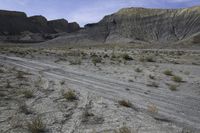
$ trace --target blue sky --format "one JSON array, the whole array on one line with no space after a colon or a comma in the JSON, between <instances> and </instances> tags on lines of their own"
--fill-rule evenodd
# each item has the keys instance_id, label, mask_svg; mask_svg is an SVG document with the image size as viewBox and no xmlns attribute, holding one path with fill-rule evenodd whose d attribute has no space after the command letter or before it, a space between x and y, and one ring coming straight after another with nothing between
<instances>
[{"instance_id":1,"label":"blue sky","mask_svg":"<svg viewBox=\"0 0 200 133\"><path fill-rule=\"evenodd\" d=\"M97 22L101 19L106 15L110 14L117 11L122 8L129 7L138 7L159 8L178 8L195 6L200 5L200 0L0 0L0 9L10 10L21 11L26 12L28 16L37 15L41 15L45 16L48 20L60 18L64 18L68 20L69 22L76 21L82 26L85 24L90 23Z\"/></svg>"}]
</instances>

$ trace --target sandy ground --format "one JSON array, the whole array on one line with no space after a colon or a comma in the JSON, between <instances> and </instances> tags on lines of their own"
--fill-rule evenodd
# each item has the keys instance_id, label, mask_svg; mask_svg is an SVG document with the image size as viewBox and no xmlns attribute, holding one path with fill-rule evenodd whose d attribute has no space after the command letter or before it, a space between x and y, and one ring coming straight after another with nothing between
<instances>
[{"instance_id":1,"label":"sandy ground","mask_svg":"<svg viewBox=\"0 0 200 133\"><path fill-rule=\"evenodd\" d=\"M34 120L41 121L43 131L53 133L103 133L107 132L110 133L114 132L125 133L121 130L128 132L130 130L134 133L181 133L192 132L199 133L200 127L200 51L196 50L191 51L179 50L143 50L137 49L103 48L99 49L95 48L71 49L44 49L22 48L14 48L2 48L0 58L0 80L1 84L0 95L0 132L5 133L20 133L33 132ZM64 94L71 91L77 96L74 100L67 99Z\"/></svg>"}]
</instances>

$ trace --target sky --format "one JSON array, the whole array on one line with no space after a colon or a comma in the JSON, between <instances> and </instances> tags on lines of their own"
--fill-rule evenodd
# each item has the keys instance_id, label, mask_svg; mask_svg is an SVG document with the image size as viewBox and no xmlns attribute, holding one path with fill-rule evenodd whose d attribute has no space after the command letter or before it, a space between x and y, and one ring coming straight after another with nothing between
<instances>
[{"instance_id":1,"label":"sky","mask_svg":"<svg viewBox=\"0 0 200 133\"><path fill-rule=\"evenodd\" d=\"M38 15L42 15L44 16L49 20L63 18L64 18L70 22L76 21L77 22L82 26L83 26L88 23L94 23L100 21L104 16L115 12L122 8L131 7L136 7L157 8L182 8L187 7L196 6L200 5L200 0L0 0L0 9L3 10L24 11L28 16Z\"/></svg>"}]
</instances>

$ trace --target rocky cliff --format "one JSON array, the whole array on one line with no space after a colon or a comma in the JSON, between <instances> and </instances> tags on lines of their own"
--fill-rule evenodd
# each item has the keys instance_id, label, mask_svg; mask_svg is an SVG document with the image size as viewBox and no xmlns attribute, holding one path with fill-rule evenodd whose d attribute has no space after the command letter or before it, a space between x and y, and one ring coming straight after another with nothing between
<instances>
[{"instance_id":1,"label":"rocky cliff","mask_svg":"<svg viewBox=\"0 0 200 133\"><path fill-rule=\"evenodd\" d=\"M75 34L68 35L64 37L57 38L51 42L57 42L64 43L62 42L75 43L90 43L88 42L95 43L128 43L136 41L151 42L161 42L167 43L178 42L186 39L191 37L199 32L200 32L200 7L191 7L193 8L173 9L157 9L135 8L126 8L122 9L115 13L104 17L100 22L93 24L87 24L84 29ZM195 42L197 42L199 37L195 37Z\"/></svg>"},{"instance_id":2,"label":"rocky cliff","mask_svg":"<svg viewBox=\"0 0 200 133\"><path fill-rule=\"evenodd\" d=\"M136 40L149 41L169 42L178 41L184 39L200 31L200 7L192 7L194 8L182 9L151 9L137 8L133 8L123 9L118 12L115 14L106 17L99 23L106 26L107 24L108 34L106 38L106 41L114 41L116 36L120 36Z\"/></svg>"},{"instance_id":3,"label":"rocky cliff","mask_svg":"<svg viewBox=\"0 0 200 133\"><path fill-rule=\"evenodd\" d=\"M48 21L45 17L41 16L37 16L27 17L28 16L24 13L23 12L9 11L0 10L0 39L4 38L4 40L14 40L19 41L24 38L24 33L30 32L29 33L33 36L36 36L34 37L40 36L40 38L44 38L41 41L45 40L44 36L46 36L46 34L55 34L63 32L69 33L74 32L79 30L80 28L78 24L73 22L74 23L68 23L68 21L64 19L63 19ZM32 37L31 36L27 37L28 34L27 33L25 38L29 40L28 38ZM34 40L34 39L32 40L33 42Z\"/></svg>"},{"instance_id":4,"label":"rocky cliff","mask_svg":"<svg viewBox=\"0 0 200 133\"><path fill-rule=\"evenodd\" d=\"M56 20L48 21L48 25L55 31L53 32L67 32L69 33L74 32L79 30L80 28L79 24L75 23L77 22L68 23L68 21L64 19L58 19Z\"/></svg>"}]
</instances>

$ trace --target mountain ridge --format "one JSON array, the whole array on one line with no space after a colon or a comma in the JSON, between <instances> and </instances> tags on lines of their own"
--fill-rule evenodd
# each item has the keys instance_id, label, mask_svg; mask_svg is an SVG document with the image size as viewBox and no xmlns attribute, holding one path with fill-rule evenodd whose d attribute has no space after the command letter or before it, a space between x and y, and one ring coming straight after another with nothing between
<instances>
[{"instance_id":1,"label":"mountain ridge","mask_svg":"<svg viewBox=\"0 0 200 133\"><path fill-rule=\"evenodd\" d=\"M101 20L97 23L88 24L83 27L85 28L73 34L72 34L57 38L48 42L49 43L61 43L66 45L69 44L77 44L75 43L83 44L92 43L96 44L107 43L131 43L137 41L152 43L178 43L179 41L186 40L191 37L196 33L200 32L200 6L196 6L191 8L169 9L159 9L137 8L126 8L122 9L115 13L106 16ZM190 41L191 44L194 41Z\"/></svg>"},{"instance_id":2,"label":"mountain ridge","mask_svg":"<svg viewBox=\"0 0 200 133\"><path fill-rule=\"evenodd\" d=\"M48 21L44 16L38 15L28 17L25 12L14 11L0 10L0 40L9 41L17 41L21 42L26 40L27 38L27 41L34 42L36 37L37 38L38 38L36 42L40 41L44 41L48 38L55 38L53 37L55 36L50 34L70 33L78 31L80 28L79 24L75 22L70 23L66 20L64 19L60 19L52 20ZM23 34L25 33L29 32L28 33L30 34ZM48 36L47 38L44 36ZM56 34L55 37L57 36Z\"/></svg>"}]
</instances>

